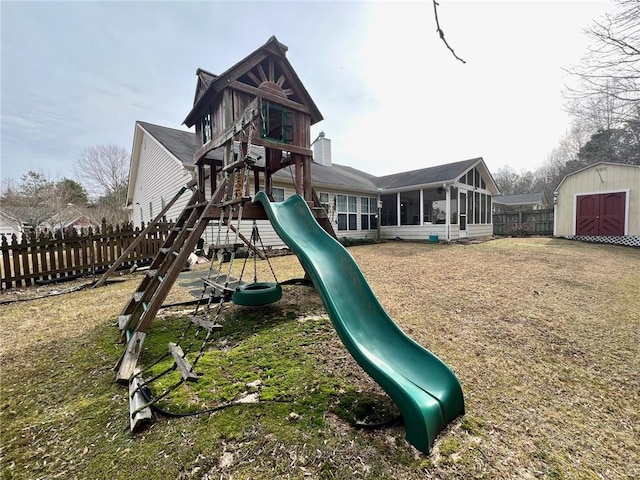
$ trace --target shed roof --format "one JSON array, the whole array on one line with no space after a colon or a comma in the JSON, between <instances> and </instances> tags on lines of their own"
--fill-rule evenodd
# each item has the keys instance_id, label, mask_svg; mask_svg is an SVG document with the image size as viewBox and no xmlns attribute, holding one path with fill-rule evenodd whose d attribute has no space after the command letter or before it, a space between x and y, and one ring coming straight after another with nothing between
<instances>
[{"instance_id":1,"label":"shed roof","mask_svg":"<svg viewBox=\"0 0 640 480\"><path fill-rule=\"evenodd\" d=\"M624 164L612 162L605 162L603 161L592 164L580 169L566 175L561 181L558 185L553 194L557 194L565 181L569 177L578 174L582 172L596 167L600 165L609 165L619 167L640 168L640 165L636 165Z\"/></svg>"}]
</instances>

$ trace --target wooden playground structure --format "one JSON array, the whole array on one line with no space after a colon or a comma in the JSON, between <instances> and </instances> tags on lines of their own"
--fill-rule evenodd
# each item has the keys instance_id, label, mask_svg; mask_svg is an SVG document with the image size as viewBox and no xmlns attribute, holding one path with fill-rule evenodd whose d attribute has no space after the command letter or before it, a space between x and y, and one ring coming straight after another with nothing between
<instances>
[{"instance_id":1,"label":"wooden playground structure","mask_svg":"<svg viewBox=\"0 0 640 480\"><path fill-rule=\"evenodd\" d=\"M117 365L117 381L129 384L131 431L151 416L149 399L143 395L144 383L138 361L146 335L157 313L206 228L213 221L217 221L219 235L213 252L235 252L239 246L246 246L261 257L253 236L248 239L240 233L240 221L267 219L263 206L252 204L251 192L263 191L272 199L272 175L281 168L292 167L296 193L302 196L310 207L316 219L325 230L335 237L332 227L313 188L311 180L312 156L310 126L322 120L322 116L286 57L287 47L272 36L265 44L218 76L199 68L194 104L183 124L196 128L195 161L197 180L179 190L147 228L152 228L185 192L191 192L190 199L142 280L118 318L121 339L127 345ZM203 279L211 299L220 305L231 299L237 280L219 273L213 278ZM198 379L179 344L169 343L167 351L186 382ZM195 314L190 317L196 329L206 331L206 339L221 327L216 321L219 309L214 320ZM95 285L100 286L128 256L128 248ZM265 158L253 155L252 146L264 146ZM222 148L224 160L214 160L209 152ZM232 243L225 243L232 236L236 240Z\"/></svg>"}]
</instances>

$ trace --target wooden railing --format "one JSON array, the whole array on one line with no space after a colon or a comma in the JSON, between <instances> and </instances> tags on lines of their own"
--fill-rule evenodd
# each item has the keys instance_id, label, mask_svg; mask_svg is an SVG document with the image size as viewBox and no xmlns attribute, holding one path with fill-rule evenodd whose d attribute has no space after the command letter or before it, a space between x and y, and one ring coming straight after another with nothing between
<instances>
[{"instance_id":1,"label":"wooden railing","mask_svg":"<svg viewBox=\"0 0 640 480\"><path fill-rule=\"evenodd\" d=\"M531 235L542 236L553 235L554 210L552 209L537 210L509 213L493 213L493 231L494 235L516 236L527 236Z\"/></svg>"},{"instance_id":2,"label":"wooden railing","mask_svg":"<svg viewBox=\"0 0 640 480\"><path fill-rule=\"evenodd\" d=\"M3 234L0 243L0 290L25 287L68 279L90 274L98 274L104 272L122 253L144 229L127 225L114 227L104 224L94 230L90 228L81 234L72 229L45 234L28 233L22 235L22 241L18 242L15 235L8 237ZM129 268L135 263L144 263L152 260L167 237L172 224L160 223L145 235L145 239L130 252L121 268Z\"/></svg>"}]
</instances>

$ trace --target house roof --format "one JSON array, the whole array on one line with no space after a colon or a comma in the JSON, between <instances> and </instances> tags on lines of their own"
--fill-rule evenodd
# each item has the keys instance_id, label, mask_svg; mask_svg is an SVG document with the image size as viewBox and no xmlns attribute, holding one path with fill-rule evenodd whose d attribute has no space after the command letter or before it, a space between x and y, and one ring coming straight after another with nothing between
<instances>
[{"instance_id":1,"label":"house roof","mask_svg":"<svg viewBox=\"0 0 640 480\"><path fill-rule=\"evenodd\" d=\"M511 205L542 204L544 200L544 192L535 192L537 193L515 194L510 194L494 196L492 200L495 204Z\"/></svg>"},{"instance_id":2,"label":"house roof","mask_svg":"<svg viewBox=\"0 0 640 480\"><path fill-rule=\"evenodd\" d=\"M195 150L195 133L187 131L164 127L145 122L139 121L137 123L160 143L175 157L183 163L185 167L193 166L193 157ZM206 157L210 159L223 160L223 153L222 149L218 149L211 152Z\"/></svg>"},{"instance_id":3,"label":"house roof","mask_svg":"<svg viewBox=\"0 0 640 480\"><path fill-rule=\"evenodd\" d=\"M409 186L424 185L436 183L452 182L459 178L461 175L482 161L481 157L430 167L383 176L377 178L376 183L380 189L394 189Z\"/></svg>"},{"instance_id":4,"label":"house roof","mask_svg":"<svg viewBox=\"0 0 640 480\"><path fill-rule=\"evenodd\" d=\"M478 167L485 170L496 192L497 188L481 157L432 167L378 177L354 168L334 163L330 166L314 163L312 170L312 182L317 187L333 188L365 192L376 193L380 191L451 182L455 181L473 167ZM195 141L193 132L174 129L139 121L136 123L152 136L161 144L178 160L187 168L193 168L193 154L195 150ZM287 169L281 169L274 173L274 178L283 181L291 181L291 172ZM223 160L223 151L222 147L211 152L207 157L219 160Z\"/></svg>"},{"instance_id":5,"label":"house roof","mask_svg":"<svg viewBox=\"0 0 640 480\"><path fill-rule=\"evenodd\" d=\"M197 72L199 78L196 94L196 100L193 107L185 119L183 123L189 127L194 125L200 112L211 99L226 88L232 82L238 79L265 58L271 55L278 60L279 64L287 74L287 78L302 101L309 109L311 116L311 125L315 124L323 119L322 115L286 57L287 46L279 42L275 36L271 36L266 43L218 76L199 68ZM199 94L198 90L207 80L211 80L206 89ZM204 71L207 75L202 75Z\"/></svg>"},{"instance_id":6,"label":"house roof","mask_svg":"<svg viewBox=\"0 0 640 480\"><path fill-rule=\"evenodd\" d=\"M313 186L320 187L341 188L376 193L378 188L375 182L376 177L367 173L348 166L345 166L334 163L330 166L314 163L311 171ZM286 168L278 171L274 174L274 179L285 180L291 179L291 174Z\"/></svg>"}]
</instances>

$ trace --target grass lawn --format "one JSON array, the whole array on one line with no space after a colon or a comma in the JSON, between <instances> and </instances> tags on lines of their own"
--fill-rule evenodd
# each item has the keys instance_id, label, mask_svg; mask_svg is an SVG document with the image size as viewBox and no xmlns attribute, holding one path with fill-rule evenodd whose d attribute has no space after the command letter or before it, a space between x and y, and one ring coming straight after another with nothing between
<instances>
[{"instance_id":1,"label":"grass lawn","mask_svg":"<svg viewBox=\"0 0 640 480\"><path fill-rule=\"evenodd\" d=\"M200 381L183 385L160 403L162 408L179 413L210 408L239 399L259 401L239 404L205 415L170 418L157 415L140 433L129 433L127 389L115 383L113 367L123 350L114 322L140 281L140 274L122 277L125 281L50 297L0 305L0 383L0 470L2 479L345 479L351 478L616 479L640 478L640 249L543 238L498 240L472 245L440 245L394 242L349 248L385 308L406 333L444 360L461 380L468 413L442 433L427 457L405 442L402 424L378 429L353 429L353 421L376 422L398 414L389 398L357 365L337 338L316 294L311 287L285 285L282 301L265 308L224 307L220 320L225 329L213 338L197 366ZM185 331L187 306L161 310L146 339L141 363L148 365ZM279 281L304 275L294 255L271 259ZM187 287L177 284L166 303L190 299ZM5 292L0 301L39 294L33 289L23 293ZM260 262L261 280L270 280L265 262ZM172 379L165 377L155 388L165 388Z\"/></svg>"}]
</instances>

